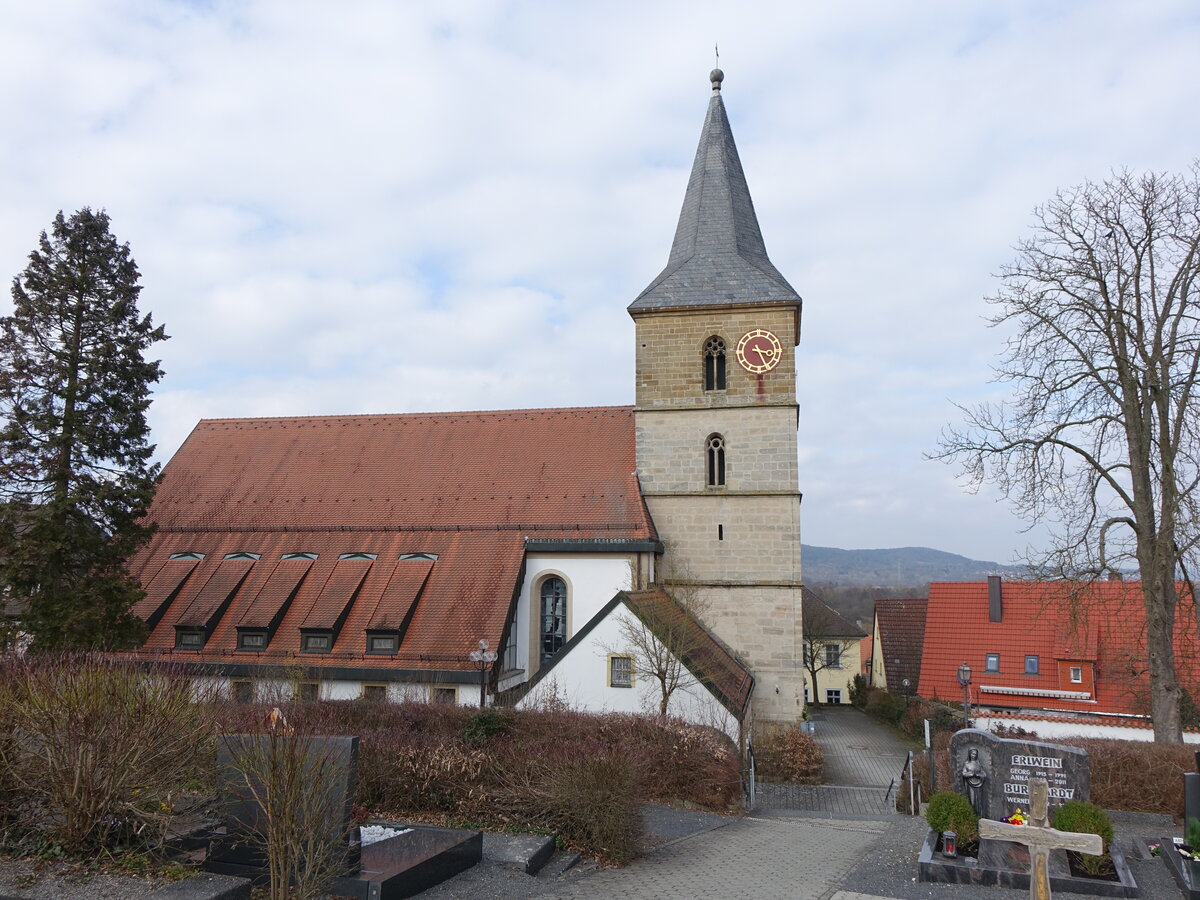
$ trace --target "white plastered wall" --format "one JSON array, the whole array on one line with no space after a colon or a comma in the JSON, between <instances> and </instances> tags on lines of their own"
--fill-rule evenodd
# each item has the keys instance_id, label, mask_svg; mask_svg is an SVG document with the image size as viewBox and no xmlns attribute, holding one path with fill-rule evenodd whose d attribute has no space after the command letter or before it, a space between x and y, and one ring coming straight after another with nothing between
<instances>
[{"instance_id":1,"label":"white plastered wall","mask_svg":"<svg viewBox=\"0 0 1200 900\"><path fill-rule=\"evenodd\" d=\"M565 703L569 708L591 712L658 713L661 694L657 680L637 673L632 688L609 687L609 654L635 654L622 637L621 621L633 615L619 603L582 641L556 663L553 669L517 704L518 708L534 708ZM718 728L738 742L738 723L714 695L702 685L689 678L690 683L673 693L668 711L670 716L695 724Z\"/></svg>"}]
</instances>

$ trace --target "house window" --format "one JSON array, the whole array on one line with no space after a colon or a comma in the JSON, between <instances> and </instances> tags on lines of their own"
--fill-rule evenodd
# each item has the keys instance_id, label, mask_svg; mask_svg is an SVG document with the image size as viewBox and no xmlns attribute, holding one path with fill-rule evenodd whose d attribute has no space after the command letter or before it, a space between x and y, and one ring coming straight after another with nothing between
<instances>
[{"instance_id":1,"label":"house window","mask_svg":"<svg viewBox=\"0 0 1200 900\"><path fill-rule=\"evenodd\" d=\"M723 487L725 483L726 456L724 438L719 434L712 434L706 442L707 483L709 487Z\"/></svg>"},{"instance_id":2,"label":"house window","mask_svg":"<svg viewBox=\"0 0 1200 900\"><path fill-rule=\"evenodd\" d=\"M240 680L231 682L232 695L234 702L248 704L253 702L253 687L250 681Z\"/></svg>"},{"instance_id":3,"label":"house window","mask_svg":"<svg viewBox=\"0 0 1200 900\"><path fill-rule=\"evenodd\" d=\"M722 338L714 335L706 341L704 351L704 391L722 391L726 389L726 345Z\"/></svg>"},{"instance_id":4,"label":"house window","mask_svg":"<svg viewBox=\"0 0 1200 900\"><path fill-rule=\"evenodd\" d=\"M1025 674L1036 675L1039 673L1039 657L1036 655L1027 655L1025 658Z\"/></svg>"},{"instance_id":5,"label":"house window","mask_svg":"<svg viewBox=\"0 0 1200 900\"><path fill-rule=\"evenodd\" d=\"M546 662L560 650L565 642L567 610L567 588L563 579L553 576L543 581L540 590L541 612L540 641L542 662Z\"/></svg>"},{"instance_id":6,"label":"house window","mask_svg":"<svg viewBox=\"0 0 1200 900\"><path fill-rule=\"evenodd\" d=\"M398 558L403 561L437 561L438 555L434 553L422 553L409 553L403 554Z\"/></svg>"},{"instance_id":7,"label":"house window","mask_svg":"<svg viewBox=\"0 0 1200 900\"><path fill-rule=\"evenodd\" d=\"M193 551L187 551L169 554L168 560L201 560L204 558L204 554Z\"/></svg>"},{"instance_id":8,"label":"house window","mask_svg":"<svg viewBox=\"0 0 1200 900\"><path fill-rule=\"evenodd\" d=\"M224 559L229 560L249 560L254 561L259 559L262 554L244 551L242 552L234 552L225 554Z\"/></svg>"},{"instance_id":9,"label":"house window","mask_svg":"<svg viewBox=\"0 0 1200 900\"><path fill-rule=\"evenodd\" d=\"M997 653L987 653L985 659L985 671L992 673L999 673L1000 669L1000 655Z\"/></svg>"},{"instance_id":10,"label":"house window","mask_svg":"<svg viewBox=\"0 0 1200 900\"><path fill-rule=\"evenodd\" d=\"M375 560L378 554L362 552L351 552L347 553L339 554L339 560Z\"/></svg>"},{"instance_id":11,"label":"house window","mask_svg":"<svg viewBox=\"0 0 1200 900\"><path fill-rule=\"evenodd\" d=\"M266 645L267 637L266 632L261 630L253 631L238 631L238 650L260 651L264 649Z\"/></svg>"},{"instance_id":12,"label":"house window","mask_svg":"<svg viewBox=\"0 0 1200 900\"><path fill-rule=\"evenodd\" d=\"M368 633L367 640L367 652L370 654L395 654L398 650L399 638L399 634L374 634Z\"/></svg>"},{"instance_id":13,"label":"house window","mask_svg":"<svg viewBox=\"0 0 1200 900\"><path fill-rule=\"evenodd\" d=\"M282 560L315 560L319 557L317 553L309 552L290 552L286 553L283 553L280 558Z\"/></svg>"},{"instance_id":14,"label":"house window","mask_svg":"<svg viewBox=\"0 0 1200 900\"><path fill-rule=\"evenodd\" d=\"M301 649L305 652L329 652L332 642L332 635L328 632L321 633L314 633L302 634L301 639Z\"/></svg>"},{"instance_id":15,"label":"house window","mask_svg":"<svg viewBox=\"0 0 1200 900\"><path fill-rule=\"evenodd\" d=\"M1081 684L1083 680L1082 675L1082 666L1071 666L1069 672L1070 682L1074 684Z\"/></svg>"},{"instance_id":16,"label":"house window","mask_svg":"<svg viewBox=\"0 0 1200 900\"><path fill-rule=\"evenodd\" d=\"M307 702L315 702L319 700L320 691L318 682L300 682L297 686L297 697L300 701Z\"/></svg>"},{"instance_id":17,"label":"house window","mask_svg":"<svg viewBox=\"0 0 1200 900\"><path fill-rule=\"evenodd\" d=\"M609 659L609 687L633 688L633 660L632 656L612 655Z\"/></svg>"},{"instance_id":18,"label":"house window","mask_svg":"<svg viewBox=\"0 0 1200 900\"><path fill-rule=\"evenodd\" d=\"M840 644L824 644L825 662L826 668L842 668L841 655L842 649Z\"/></svg>"},{"instance_id":19,"label":"house window","mask_svg":"<svg viewBox=\"0 0 1200 900\"><path fill-rule=\"evenodd\" d=\"M434 703L457 704L457 687L434 687L432 690L432 700Z\"/></svg>"},{"instance_id":20,"label":"house window","mask_svg":"<svg viewBox=\"0 0 1200 900\"><path fill-rule=\"evenodd\" d=\"M375 683L364 683L362 686L362 692L361 699L373 702L385 702L387 698L387 690L386 685Z\"/></svg>"},{"instance_id":21,"label":"house window","mask_svg":"<svg viewBox=\"0 0 1200 900\"><path fill-rule=\"evenodd\" d=\"M182 630L177 630L176 637L176 648L181 649L189 649L198 650L203 648L204 644L204 631L196 629Z\"/></svg>"},{"instance_id":22,"label":"house window","mask_svg":"<svg viewBox=\"0 0 1200 900\"><path fill-rule=\"evenodd\" d=\"M842 693L841 689L826 689L826 704L836 704L840 705L842 702Z\"/></svg>"}]
</instances>

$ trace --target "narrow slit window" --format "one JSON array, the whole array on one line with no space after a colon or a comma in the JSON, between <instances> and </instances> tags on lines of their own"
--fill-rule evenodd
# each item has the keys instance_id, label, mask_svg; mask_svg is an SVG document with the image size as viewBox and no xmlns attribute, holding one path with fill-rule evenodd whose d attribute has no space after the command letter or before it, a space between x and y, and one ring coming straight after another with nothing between
<instances>
[{"instance_id":1,"label":"narrow slit window","mask_svg":"<svg viewBox=\"0 0 1200 900\"><path fill-rule=\"evenodd\" d=\"M726 387L726 346L724 340L718 336L713 336L706 341L704 349L704 391L724 391Z\"/></svg>"},{"instance_id":2,"label":"narrow slit window","mask_svg":"<svg viewBox=\"0 0 1200 900\"><path fill-rule=\"evenodd\" d=\"M725 486L726 466L726 451L724 437L718 434L714 434L709 437L706 444L707 464L707 483L709 487L721 487Z\"/></svg>"},{"instance_id":3,"label":"narrow slit window","mask_svg":"<svg viewBox=\"0 0 1200 900\"><path fill-rule=\"evenodd\" d=\"M566 641L565 637L567 614L567 589L564 580L555 576L543 581L540 589L541 615L540 641L541 645L541 659L543 663L550 659L562 648Z\"/></svg>"}]
</instances>

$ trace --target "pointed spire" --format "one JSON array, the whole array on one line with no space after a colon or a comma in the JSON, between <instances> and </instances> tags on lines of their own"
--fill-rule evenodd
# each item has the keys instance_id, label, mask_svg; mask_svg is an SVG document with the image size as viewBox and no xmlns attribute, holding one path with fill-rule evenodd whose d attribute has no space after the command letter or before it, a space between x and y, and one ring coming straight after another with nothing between
<instances>
[{"instance_id":1,"label":"pointed spire","mask_svg":"<svg viewBox=\"0 0 1200 900\"><path fill-rule=\"evenodd\" d=\"M710 73L712 93L667 266L630 306L630 310L736 304L801 303L800 297L769 260L721 96L724 73L718 68Z\"/></svg>"}]
</instances>

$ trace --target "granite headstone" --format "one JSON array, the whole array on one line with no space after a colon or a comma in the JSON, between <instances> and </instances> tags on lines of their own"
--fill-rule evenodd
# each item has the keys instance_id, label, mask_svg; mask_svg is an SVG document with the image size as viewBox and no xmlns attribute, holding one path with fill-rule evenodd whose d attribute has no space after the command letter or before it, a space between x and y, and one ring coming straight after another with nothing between
<instances>
[{"instance_id":1,"label":"granite headstone","mask_svg":"<svg viewBox=\"0 0 1200 900\"><path fill-rule=\"evenodd\" d=\"M1028 812L1030 804L1029 778L1045 778L1048 785L1050 810L1069 800L1088 800L1090 796L1090 773L1087 752L1078 748L1042 742L998 737L989 732L977 729L964 729L953 735L950 747L954 789L968 798L980 817L998 820L1007 819L1019 809Z\"/></svg>"}]
</instances>

